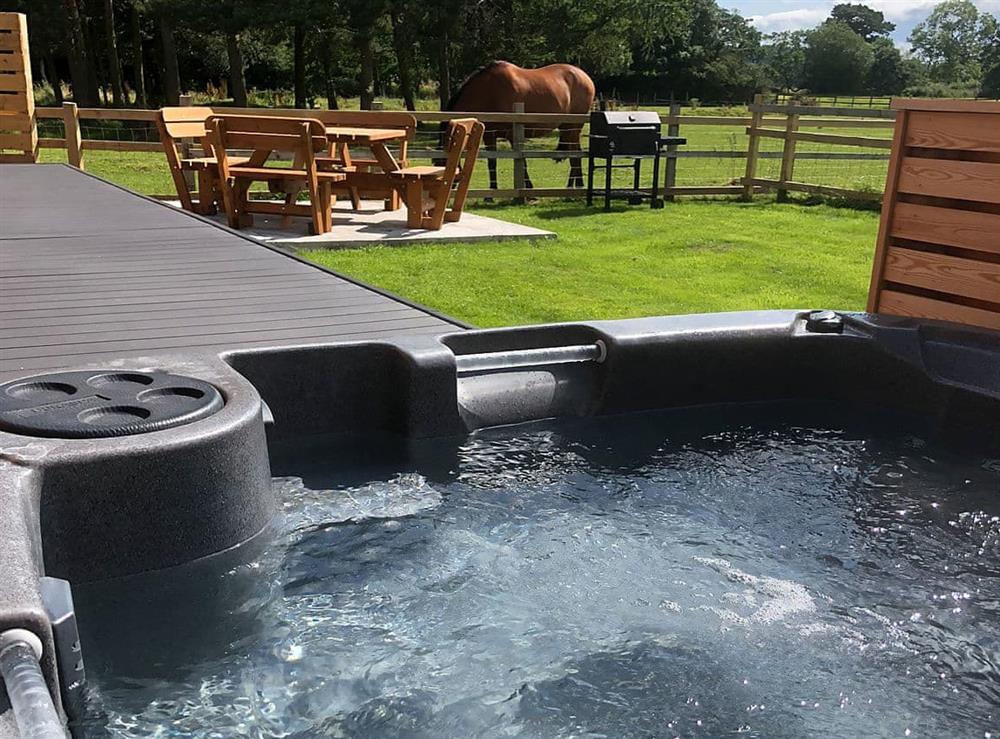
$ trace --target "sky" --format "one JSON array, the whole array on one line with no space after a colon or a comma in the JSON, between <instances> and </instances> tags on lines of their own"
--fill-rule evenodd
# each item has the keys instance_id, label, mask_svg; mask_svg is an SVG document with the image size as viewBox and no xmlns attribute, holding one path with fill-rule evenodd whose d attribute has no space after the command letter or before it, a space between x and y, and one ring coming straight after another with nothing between
<instances>
[{"instance_id":1,"label":"sky","mask_svg":"<svg viewBox=\"0 0 1000 739\"><path fill-rule=\"evenodd\" d=\"M737 10L742 15L753 20L755 26L764 32L805 29L814 27L828 17L830 9L836 4L833 0L719 0L720 6ZM861 2L883 12L886 18L898 26L892 37L899 46L906 47L906 39L913 27L927 16L931 10L941 0L844 0L851 2ZM982 11L1000 15L1000 0L973 0L974 4Z\"/></svg>"}]
</instances>

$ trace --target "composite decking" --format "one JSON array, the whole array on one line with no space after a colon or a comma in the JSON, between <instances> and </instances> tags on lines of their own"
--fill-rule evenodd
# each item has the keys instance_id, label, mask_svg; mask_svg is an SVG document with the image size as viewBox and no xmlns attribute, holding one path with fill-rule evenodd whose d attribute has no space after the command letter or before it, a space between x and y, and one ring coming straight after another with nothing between
<instances>
[{"instance_id":1,"label":"composite decking","mask_svg":"<svg viewBox=\"0 0 1000 739\"><path fill-rule=\"evenodd\" d=\"M4 165L0 167L0 373L48 369L164 350L219 349L376 339L403 334L431 334L457 330L458 323L316 267L182 211L135 194L73 168L61 165Z\"/></svg>"}]
</instances>

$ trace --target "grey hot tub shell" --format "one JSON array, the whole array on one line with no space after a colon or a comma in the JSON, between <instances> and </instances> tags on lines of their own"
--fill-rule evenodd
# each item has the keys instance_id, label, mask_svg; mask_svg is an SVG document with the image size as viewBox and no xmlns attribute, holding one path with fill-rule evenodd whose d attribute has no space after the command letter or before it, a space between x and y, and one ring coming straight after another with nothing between
<instances>
[{"instance_id":1,"label":"grey hot tub shell","mask_svg":"<svg viewBox=\"0 0 1000 739\"><path fill-rule=\"evenodd\" d=\"M1000 334L944 324L858 315L809 322L807 312L778 311L688 316L475 331L386 342L272 348L224 355L185 353L130 358L86 370L163 370L204 380L219 389L226 404L211 416L174 428L113 438L61 439L0 432L0 630L28 628L43 641L42 667L57 701L72 679L66 648L53 637L51 594L46 608L44 576L82 583L166 568L230 550L256 537L274 514L266 443L313 434L387 432L414 438L463 434L475 428L555 416L608 414L713 403L736 403L786 399L823 399L901 408L932 420L937 429L964 442L1000 449ZM0 690L0 739L16 736L10 711ZM553 347L577 349L540 353Z\"/></svg>"}]
</instances>

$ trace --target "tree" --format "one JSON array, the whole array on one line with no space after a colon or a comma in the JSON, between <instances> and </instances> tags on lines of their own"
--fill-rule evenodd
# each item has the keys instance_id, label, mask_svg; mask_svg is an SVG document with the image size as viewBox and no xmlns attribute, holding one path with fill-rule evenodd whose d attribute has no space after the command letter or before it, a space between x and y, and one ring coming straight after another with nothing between
<instances>
[{"instance_id":1,"label":"tree","mask_svg":"<svg viewBox=\"0 0 1000 739\"><path fill-rule=\"evenodd\" d=\"M910 72L899 50L891 40L886 38L877 38L871 44L873 58L867 80L869 92L874 95L900 95L911 81Z\"/></svg>"},{"instance_id":2,"label":"tree","mask_svg":"<svg viewBox=\"0 0 1000 739\"><path fill-rule=\"evenodd\" d=\"M115 23L114 0L104 0L104 14L106 46L114 106L121 107L127 103L118 51Z\"/></svg>"},{"instance_id":3,"label":"tree","mask_svg":"<svg viewBox=\"0 0 1000 739\"><path fill-rule=\"evenodd\" d=\"M647 6L641 2L633 2L634 10L627 14L634 24L629 33L632 60L625 59L624 68L633 70L631 83L639 95L684 93L715 100L746 98L762 85L764 74L762 59L761 34L743 18L734 12L721 9L714 0L655 0Z\"/></svg>"},{"instance_id":4,"label":"tree","mask_svg":"<svg viewBox=\"0 0 1000 739\"><path fill-rule=\"evenodd\" d=\"M133 0L130 16L130 30L133 82L135 93L135 103L137 107L146 107L148 103L146 91L142 41L141 14L141 0Z\"/></svg>"},{"instance_id":5,"label":"tree","mask_svg":"<svg viewBox=\"0 0 1000 739\"><path fill-rule=\"evenodd\" d=\"M789 91L801 88L804 82L804 74L806 51L807 33L802 31L785 31L769 35L762 49L765 68L773 86Z\"/></svg>"},{"instance_id":6,"label":"tree","mask_svg":"<svg viewBox=\"0 0 1000 739\"><path fill-rule=\"evenodd\" d=\"M874 56L871 47L845 23L835 20L829 20L808 33L808 43L805 56L805 75L808 88L816 93L856 93L863 92Z\"/></svg>"},{"instance_id":7,"label":"tree","mask_svg":"<svg viewBox=\"0 0 1000 739\"><path fill-rule=\"evenodd\" d=\"M179 106L181 86L177 50L175 36L175 22L168 3L162 1L157 7L156 19L160 36L163 65L163 103L170 106Z\"/></svg>"},{"instance_id":8,"label":"tree","mask_svg":"<svg viewBox=\"0 0 1000 739\"><path fill-rule=\"evenodd\" d=\"M375 74L375 45L378 24L385 11L385 0L341 0L346 8L349 25L354 34L354 44L360 59L360 70L358 80L360 99L361 110L370 110L375 96L374 84Z\"/></svg>"},{"instance_id":9,"label":"tree","mask_svg":"<svg viewBox=\"0 0 1000 739\"><path fill-rule=\"evenodd\" d=\"M1000 99L1000 26L994 18L992 31L983 47L981 55L981 63L983 74L979 94L980 96Z\"/></svg>"},{"instance_id":10,"label":"tree","mask_svg":"<svg viewBox=\"0 0 1000 739\"><path fill-rule=\"evenodd\" d=\"M981 17L975 5L969 0L946 0L935 7L927 18L915 27L909 37L914 54L927 64L932 80L948 83L966 83L979 80L981 76L980 55L990 26L995 25L996 20L990 16Z\"/></svg>"},{"instance_id":11,"label":"tree","mask_svg":"<svg viewBox=\"0 0 1000 739\"><path fill-rule=\"evenodd\" d=\"M74 100L81 106L92 106L97 104L99 100L93 68L93 57L89 52L83 19L77 0L64 0L67 49Z\"/></svg>"},{"instance_id":12,"label":"tree","mask_svg":"<svg viewBox=\"0 0 1000 739\"><path fill-rule=\"evenodd\" d=\"M878 38L886 38L896 28L895 24L885 20L884 14L863 4L841 3L833 7L830 16L832 20L839 21L845 24L866 41L871 42Z\"/></svg>"},{"instance_id":13,"label":"tree","mask_svg":"<svg viewBox=\"0 0 1000 739\"><path fill-rule=\"evenodd\" d=\"M421 3L410 0L392 0L390 4L390 15L392 27L393 46L396 58L400 91L406 109L412 111L416 109L415 95L416 85L419 80L416 76L417 72L416 56L417 52L414 30L420 23Z\"/></svg>"}]
</instances>

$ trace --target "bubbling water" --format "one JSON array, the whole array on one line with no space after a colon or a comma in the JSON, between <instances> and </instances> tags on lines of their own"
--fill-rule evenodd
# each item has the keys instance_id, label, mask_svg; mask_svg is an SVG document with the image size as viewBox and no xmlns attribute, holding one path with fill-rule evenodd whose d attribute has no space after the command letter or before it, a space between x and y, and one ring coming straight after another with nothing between
<instances>
[{"instance_id":1,"label":"bubbling water","mask_svg":"<svg viewBox=\"0 0 1000 739\"><path fill-rule=\"evenodd\" d=\"M454 737L687 736L1000 736L1000 462L939 447L889 421L840 417L810 409L726 409L533 424L487 430L463 440L432 442L386 455L387 463L358 467L332 443L293 449L274 484L284 509L270 543L255 559L199 577L196 588L214 592L243 581L222 616L238 624L199 652L152 652L143 676L101 669L111 644L84 643L95 682L85 727L90 734L118 736ZM176 606L197 613L199 597Z\"/></svg>"}]
</instances>

